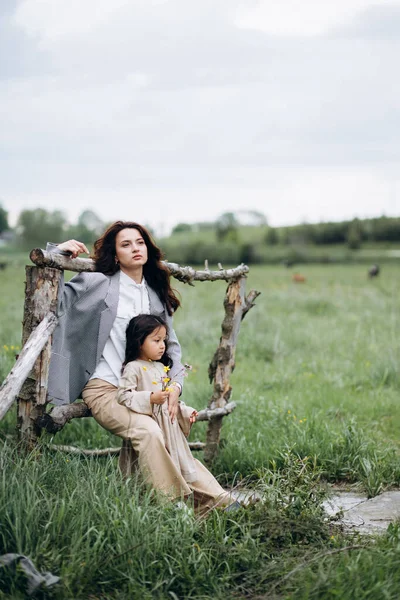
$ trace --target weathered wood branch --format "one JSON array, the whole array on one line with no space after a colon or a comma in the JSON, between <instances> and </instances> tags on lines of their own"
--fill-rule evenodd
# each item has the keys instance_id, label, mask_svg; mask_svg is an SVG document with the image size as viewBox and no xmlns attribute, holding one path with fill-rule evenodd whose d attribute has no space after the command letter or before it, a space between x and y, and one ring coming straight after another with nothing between
<instances>
[{"instance_id":1,"label":"weathered wood branch","mask_svg":"<svg viewBox=\"0 0 400 600\"><path fill-rule=\"evenodd\" d=\"M50 433L54 434L58 432L70 421L75 418L91 417L91 410L82 402L59 406L56 406L48 413L39 416L36 421L36 424ZM230 414L236 407L236 403L232 402L221 408L217 408L213 410L208 408L199 411L196 421L207 421Z\"/></svg>"},{"instance_id":2,"label":"weathered wood branch","mask_svg":"<svg viewBox=\"0 0 400 600\"><path fill-rule=\"evenodd\" d=\"M236 407L237 406L235 402L231 402L222 407L211 409L209 408L199 411L197 416L196 421L210 421L214 419L223 417L233 412Z\"/></svg>"},{"instance_id":3,"label":"weathered wood branch","mask_svg":"<svg viewBox=\"0 0 400 600\"><path fill-rule=\"evenodd\" d=\"M78 257L76 258L72 258L65 254L50 252L40 249L33 249L30 253L30 260L36 265L40 267L49 267L76 272L90 272L95 270L95 262L91 259Z\"/></svg>"},{"instance_id":4,"label":"weathered wood branch","mask_svg":"<svg viewBox=\"0 0 400 600\"><path fill-rule=\"evenodd\" d=\"M54 434L58 432L70 421L75 418L91 417L91 411L84 402L79 402L71 404L63 405L54 407L51 412L40 415L36 421L36 423L39 427L44 429L49 433Z\"/></svg>"},{"instance_id":5,"label":"weathered wood branch","mask_svg":"<svg viewBox=\"0 0 400 600\"><path fill-rule=\"evenodd\" d=\"M241 315L241 320L243 320L245 316L252 307L255 306L254 301L261 293L255 290L251 290L244 300L244 306ZM208 368L208 374L210 383L212 382L215 376L219 358L220 356L220 345L215 352L211 361Z\"/></svg>"},{"instance_id":6,"label":"weathered wood branch","mask_svg":"<svg viewBox=\"0 0 400 600\"><path fill-rule=\"evenodd\" d=\"M255 299L262 293L255 290L251 290L245 299L245 308L243 309L242 316L242 320L248 312L255 305L254 303Z\"/></svg>"},{"instance_id":7,"label":"weathered wood branch","mask_svg":"<svg viewBox=\"0 0 400 600\"><path fill-rule=\"evenodd\" d=\"M122 451L122 447L113 447L102 449L83 449L73 446L68 445L64 445L50 444L48 447L52 450L74 454L80 455L101 457L104 456L119 456ZM198 442L190 442L189 445L191 450L198 451L203 450L206 445L202 442L196 441Z\"/></svg>"},{"instance_id":8,"label":"weathered wood branch","mask_svg":"<svg viewBox=\"0 0 400 600\"><path fill-rule=\"evenodd\" d=\"M227 269L222 268L217 271L203 270L196 270L192 267L188 266L181 266L176 263L164 262L170 273L170 275L182 282L191 284L195 281L215 281L219 280L232 281L245 276L249 271L248 266L242 264L235 268ZM69 270L75 272L89 272L94 271L94 262L92 259L80 258L72 258L64 254L58 253L53 253L40 249L33 249L30 254L31 261L38 266L45 267L43 266L51 267L63 270Z\"/></svg>"},{"instance_id":9,"label":"weathered wood branch","mask_svg":"<svg viewBox=\"0 0 400 600\"><path fill-rule=\"evenodd\" d=\"M106 456L118 456L121 451L121 447L112 447L101 449L84 449L69 445L65 445L49 444L48 447L49 449L72 454L88 456L95 456L99 457Z\"/></svg>"},{"instance_id":10,"label":"weathered wood branch","mask_svg":"<svg viewBox=\"0 0 400 600\"><path fill-rule=\"evenodd\" d=\"M200 451L205 449L205 445L207 445L203 442L198 441L194 442L189 442L189 446L191 450L196 451Z\"/></svg>"},{"instance_id":11,"label":"weathered wood branch","mask_svg":"<svg viewBox=\"0 0 400 600\"><path fill-rule=\"evenodd\" d=\"M254 304L254 300L260 293L253 290L245 297L245 276L239 279L231 281L227 289L224 301L225 316L221 326L222 332L219 345L209 366L209 373L210 381L214 381L214 391L209 403L209 410L226 409L230 404L230 399L232 388L230 384L230 377L235 367L235 355L237 340L242 319ZM216 455L219 444L223 413L210 420L208 427L205 455L206 462L211 462Z\"/></svg>"},{"instance_id":12,"label":"weathered wood branch","mask_svg":"<svg viewBox=\"0 0 400 600\"><path fill-rule=\"evenodd\" d=\"M3 418L16 399L25 381L32 369L36 360L46 344L48 339L54 330L58 322L57 317L50 312L41 322L31 334L22 349L14 366L0 388L0 420Z\"/></svg>"},{"instance_id":13,"label":"weathered wood branch","mask_svg":"<svg viewBox=\"0 0 400 600\"><path fill-rule=\"evenodd\" d=\"M41 431L35 423L38 416L45 413L47 398L48 374L50 362L51 348L50 337L35 363L32 370L21 389L18 399L18 421L19 437L25 447L29 448L34 447ZM22 341L23 346L33 330L39 325L49 312L56 313L58 288L61 276L61 272L57 269L26 266L26 283Z\"/></svg>"}]
</instances>

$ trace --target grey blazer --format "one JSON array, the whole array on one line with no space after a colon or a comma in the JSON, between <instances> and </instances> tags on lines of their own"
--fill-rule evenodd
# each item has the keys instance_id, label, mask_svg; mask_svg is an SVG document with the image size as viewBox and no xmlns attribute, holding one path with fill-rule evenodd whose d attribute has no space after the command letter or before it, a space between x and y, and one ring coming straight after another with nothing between
<instances>
[{"instance_id":1,"label":"grey blazer","mask_svg":"<svg viewBox=\"0 0 400 600\"><path fill-rule=\"evenodd\" d=\"M101 273L80 273L64 284L63 276L59 287L57 315L59 322L53 335L51 357L48 382L48 400L57 405L72 403L80 396L83 389L96 368L116 317L119 297L120 271L110 277ZM162 317L168 323L169 353L173 361L171 372L171 378L183 385L183 368L181 362L181 349L173 327L172 318L154 290L148 286L151 313ZM56 252L56 246L48 244L47 249Z\"/></svg>"}]
</instances>

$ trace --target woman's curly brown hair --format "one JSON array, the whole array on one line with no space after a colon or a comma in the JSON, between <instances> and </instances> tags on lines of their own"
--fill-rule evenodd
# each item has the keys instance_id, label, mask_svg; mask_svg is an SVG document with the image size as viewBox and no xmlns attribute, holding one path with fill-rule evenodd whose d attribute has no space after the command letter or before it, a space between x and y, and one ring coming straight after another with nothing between
<instances>
[{"instance_id":1,"label":"woman's curly brown hair","mask_svg":"<svg viewBox=\"0 0 400 600\"><path fill-rule=\"evenodd\" d=\"M128 221L116 221L108 227L104 233L94 244L94 251L92 257L95 262L95 270L106 275L113 275L121 268L116 261L116 236L122 230L128 228L138 230L143 238L147 247L148 259L143 268L143 274L147 283L157 294L160 299L166 307L170 316L181 304L170 284L170 276L168 270L162 262L163 256L161 250L157 246L146 228L137 223Z\"/></svg>"}]
</instances>

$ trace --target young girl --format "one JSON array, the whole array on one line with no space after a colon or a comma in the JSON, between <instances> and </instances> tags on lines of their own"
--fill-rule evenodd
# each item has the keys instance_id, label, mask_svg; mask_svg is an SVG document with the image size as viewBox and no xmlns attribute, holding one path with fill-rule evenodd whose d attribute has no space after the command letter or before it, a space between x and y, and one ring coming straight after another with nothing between
<instances>
[{"instance_id":1,"label":"young girl","mask_svg":"<svg viewBox=\"0 0 400 600\"><path fill-rule=\"evenodd\" d=\"M176 385L168 376L173 363L168 353L167 327L163 319L155 315L141 314L131 320L126 331L126 353L123 371L117 394L117 401L131 410L148 416L155 420L162 431L166 448L176 469L176 484L169 494L173 498L193 492L195 505L202 505L209 508L216 505L226 505L232 502L230 496L226 493L213 476L200 462L193 458L186 438L189 434L192 424L196 421L197 411L179 402L177 418L171 417L168 407L168 398L170 390Z\"/></svg>"}]
</instances>

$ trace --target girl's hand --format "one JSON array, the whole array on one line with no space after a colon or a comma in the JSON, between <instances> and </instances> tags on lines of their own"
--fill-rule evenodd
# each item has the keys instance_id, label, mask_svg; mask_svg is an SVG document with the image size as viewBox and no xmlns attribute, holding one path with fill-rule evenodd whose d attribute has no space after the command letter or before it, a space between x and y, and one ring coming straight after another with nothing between
<instances>
[{"instance_id":1,"label":"girl's hand","mask_svg":"<svg viewBox=\"0 0 400 600\"><path fill-rule=\"evenodd\" d=\"M178 401L180 389L176 386L171 386L170 388L168 402L168 409L169 415L171 419L171 423L173 423L177 415L178 411L178 405L179 407Z\"/></svg>"},{"instance_id":2,"label":"girl's hand","mask_svg":"<svg viewBox=\"0 0 400 600\"><path fill-rule=\"evenodd\" d=\"M197 414L198 416L198 411L194 410L192 414L191 414L189 418L189 422L192 424L196 422Z\"/></svg>"},{"instance_id":3,"label":"girl's hand","mask_svg":"<svg viewBox=\"0 0 400 600\"><path fill-rule=\"evenodd\" d=\"M152 392L150 396L150 403L153 404L161 405L168 399L169 393L170 392L162 391L158 391L156 392Z\"/></svg>"},{"instance_id":4,"label":"girl's hand","mask_svg":"<svg viewBox=\"0 0 400 600\"><path fill-rule=\"evenodd\" d=\"M85 253L90 254L85 244L76 240L72 239L58 245L59 249L65 252L70 252L72 258L76 258L80 253Z\"/></svg>"}]
</instances>

